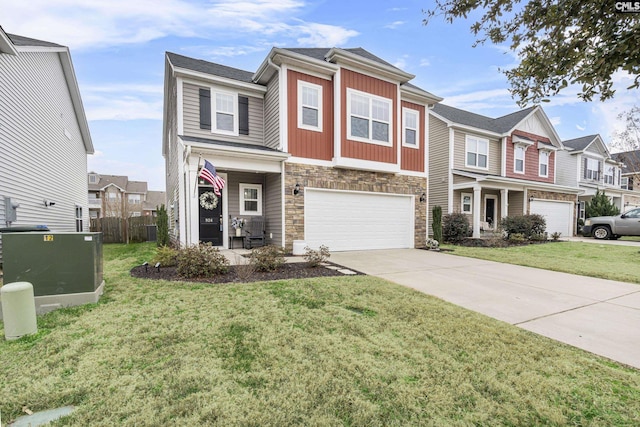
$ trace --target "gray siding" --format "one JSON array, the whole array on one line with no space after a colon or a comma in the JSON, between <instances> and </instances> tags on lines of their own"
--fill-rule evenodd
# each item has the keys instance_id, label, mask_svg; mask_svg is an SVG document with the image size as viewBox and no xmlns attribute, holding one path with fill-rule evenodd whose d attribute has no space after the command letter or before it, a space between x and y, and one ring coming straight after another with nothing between
<instances>
[{"instance_id":1,"label":"gray siding","mask_svg":"<svg viewBox=\"0 0 640 427\"><path fill-rule=\"evenodd\" d=\"M454 169L465 170L492 174L495 175L501 175L501 158L502 152L500 140L492 139L472 134L468 134L471 136L476 136L489 140L488 171L480 169L470 168L465 166L466 146L466 137L467 133L456 130L454 137Z\"/></svg>"},{"instance_id":2,"label":"gray siding","mask_svg":"<svg viewBox=\"0 0 640 427\"><path fill-rule=\"evenodd\" d=\"M279 121L280 117L279 110L279 75L277 72L267 85L267 92L265 96L265 125L265 146L275 149L279 149L280 141L280 126Z\"/></svg>"},{"instance_id":3,"label":"gray siding","mask_svg":"<svg viewBox=\"0 0 640 427\"><path fill-rule=\"evenodd\" d=\"M266 174L266 188L264 192L265 206L265 212L267 231L267 239L269 243L277 246L281 246L283 233L282 226L282 207L283 199L281 189L281 175L277 174ZM269 237L271 233L273 237Z\"/></svg>"},{"instance_id":4,"label":"gray siding","mask_svg":"<svg viewBox=\"0 0 640 427\"><path fill-rule=\"evenodd\" d=\"M578 158L576 155L572 155L568 152L563 150L556 151L556 184L565 186L578 187L577 178Z\"/></svg>"},{"instance_id":5,"label":"gray siding","mask_svg":"<svg viewBox=\"0 0 640 427\"><path fill-rule=\"evenodd\" d=\"M165 155L167 208L167 212L169 217L169 232L171 240L175 241L179 241L179 231L178 224L176 220L179 215L179 163L181 160L177 138L177 87L175 77L168 78L168 93L167 106L166 110L168 113L165 119L167 123L166 136L168 141ZM175 207L171 208L172 204Z\"/></svg>"},{"instance_id":6,"label":"gray siding","mask_svg":"<svg viewBox=\"0 0 640 427\"><path fill-rule=\"evenodd\" d=\"M229 136L230 135L217 134L205 129L200 129L199 88L209 88L209 86L197 86L189 83L185 83L183 89L184 127L184 132L186 136L198 137L212 139L221 139L227 141L258 145L264 145L264 104L263 99L253 96L249 96L249 135ZM246 96L241 93L240 95Z\"/></svg>"},{"instance_id":7,"label":"gray siding","mask_svg":"<svg viewBox=\"0 0 640 427\"><path fill-rule=\"evenodd\" d=\"M77 204L83 208L83 228L88 231L89 225L87 168L87 155L58 53L22 52L17 57L0 53L0 198L4 204L4 196L8 196L20 204L17 221L12 225L46 224L53 232L75 232L75 209ZM44 207L44 199L55 202L55 206ZM0 226L4 226L4 212L2 212Z\"/></svg>"},{"instance_id":8,"label":"gray siding","mask_svg":"<svg viewBox=\"0 0 640 427\"><path fill-rule=\"evenodd\" d=\"M262 185L262 208L263 216L265 216L265 180L264 175L248 172L229 172L227 185L228 207L229 217L231 218L240 216L239 195L239 184L258 184ZM252 216L243 216L247 219Z\"/></svg>"},{"instance_id":9,"label":"gray siding","mask_svg":"<svg viewBox=\"0 0 640 427\"><path fill-rule=\"evenodd\" d=\"M429 195L428 228L427 232L429 236L433 236L432 225L432 208L438 205L442 208L443 215L447 214L448 205L449 143L449 131L446 123L436 118L432 115L429 119L429 172L428 187Z\"/></svg>"}]
</instances>

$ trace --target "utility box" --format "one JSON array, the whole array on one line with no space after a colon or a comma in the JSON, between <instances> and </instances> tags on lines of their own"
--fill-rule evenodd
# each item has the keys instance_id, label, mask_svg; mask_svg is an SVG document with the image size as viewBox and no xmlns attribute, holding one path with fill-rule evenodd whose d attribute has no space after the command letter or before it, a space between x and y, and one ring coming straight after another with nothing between
<instances>
[{"instance_id":1,"label":"utility box","mask_svg":"<svg viewBox=\"0 0 640 427\"><path fill-rule=\"evenodd\" d=\"M33 285L37 313L41 314L63 307L97 302L103 291L103 268L102 233L91 233L9 232L5 230L2 235L3 243L3 271L5 283L16 282L28 282Z\"/></svg>"},{"instance_id":2,"label":"utility box","mask_svg":"<svg viewBox=\"0 0 640 427\"><path fill-rule=\"evenodd\" d=\"M25 335L29 335L37 333L36 309L35 311L33 285L27 282L18 282L6 284L0 288L0 294L5 335L5 340L15 340Z\"/></svg>"}]
</instances>

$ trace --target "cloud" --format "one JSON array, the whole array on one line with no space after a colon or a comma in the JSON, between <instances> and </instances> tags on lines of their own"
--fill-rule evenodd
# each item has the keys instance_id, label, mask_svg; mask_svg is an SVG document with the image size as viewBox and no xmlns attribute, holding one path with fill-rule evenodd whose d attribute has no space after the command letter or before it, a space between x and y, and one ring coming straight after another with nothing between
<instances>
[{"instance_id":1,"label":"cloud","mask_svg":"<svg viewBox=\"0 0 640 427\"><path fill-rule=\"evenodd\" d=\"M395 7L387 9L387 11L397 12L398 11L404 11L409 9L405 7Z\"/></svg>"},{"instance_id":2,"label":"cloud","mask_svg":"<svg viewBox=\"0 0 640 427\"><path fill-rule=\"evenodd\" d=\"M586 127L581 126L577 124L575 126L577 130L581 131L585 131L586 129Z\"/></svg>"},{"instance_id":3,"label":"cloud","mask_svg":"<svg viewBox=\"0 0 640 427\"><path fill-rule=\"evenodd\" d=\"M290 32L300 34L302 35L297 38L298 43L303 46L311 46L315 47L322 46L328 46L332 47L344 45L349 39L358 35L358 31L350 30L337 26L315 23L304 23L306 24L292 27Z\"/></svg>"},{"instance_id":4,"label":"cloud","mask_svg":"<svg viewBox=\"0 0 640 427\"><path fill-rule=\"evenodd\" d=\"M391 29L395 29L405 24L407 22L403 21L395 21L391 23L384 26L384 28Z\"/></svg>"},{"instance_id":5,"label":"cloud","mask_svg":"<svg viewBox=\"0 0 640 427\"><path fill-rule=\"evenodd\" d=\"M420 60L419 66L422 67L427 67L431 65L430 61L428 59L424 58Z\"/></svg>"},{"instance_id":6,"label":"cloud","mask_svg":"<svg viewBox=\"0 0 640 427\"><path fill-rule=\"evenodd\" d=\"M555 117L550 117L549 119L552 125L555 126L560 125L562 122L562 118L559 116L553 116Z\"/></svg>"},{"instance_id":7,"label":"cloud","mask_svg":"<svg viewBox=\"0 0 640 427\"><path fill-rule=\"evenodd\" d=\"M410 57L407 55L403 55L402 57L396 60L393 64L396 67L402 70L404 70L407 65L407 59Z\"/></svg>"},{"instance_id":8,"label":"cloud","mask_svg":"<svg viewBox=\"0 0 640 427\"><path fill-rule=\"evenodd\" d=\"M83 102L88 121L97 120L130 120L143 119L162 120L163 102L163 89L161 85L113 84L109 85L86 85L81 88Z\"/></svg>"}]
</instances>

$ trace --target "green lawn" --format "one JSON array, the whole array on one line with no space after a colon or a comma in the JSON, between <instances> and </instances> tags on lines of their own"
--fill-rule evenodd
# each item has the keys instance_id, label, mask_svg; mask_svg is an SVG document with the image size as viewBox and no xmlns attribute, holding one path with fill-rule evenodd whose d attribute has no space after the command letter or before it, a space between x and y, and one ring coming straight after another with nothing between
<instances>
[{"instance_id":1,"label":"green lawn","mask_svg":"<svg viewBox=\"0 0 640 427\"><path fill-rule=\"evenodd\" d=\"M250 284L210 285L146 281L129 277L128 268L150 258L152 247L145 245L106 245L105 250L106 293L98 304L57 311L39 318L39 334L10 342L0 341L0 409L4 423L19 416L24 405L34 411L76 404L76 412L54 425L93 426L298 426L517 425L640 425L640 372L394 284L367 276L297 280Z\"/></svg>"},{"instance_id":2,"label":"green lawn","mask_svg":"<svg viewBox=\"0 0 640 427\"><path fill-rule=\"evenodd\" d=\"M640 247L574 242L557 242L555 243L541 244L503 248L479 248L448 245L443 245L443 248L453 249L453 254L463 256L514 264L588 276L635 283L640 283Z\"/></svg>"}]
</instances>

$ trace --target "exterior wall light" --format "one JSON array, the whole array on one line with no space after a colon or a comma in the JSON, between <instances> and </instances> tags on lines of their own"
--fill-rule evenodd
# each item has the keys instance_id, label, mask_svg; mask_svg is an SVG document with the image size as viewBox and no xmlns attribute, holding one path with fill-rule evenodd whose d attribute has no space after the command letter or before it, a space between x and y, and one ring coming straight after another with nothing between
<instances>
[{"instance_id":1,"label":"exterior wall light","mask_svg":"<svg viewBox=\"0 0 640 427\"><path fill-rule=\"evenodd\" d=\"M421 195L419 200L423 203L426 202L426 194L424 191Z\"/></svg>"},{"instance_id":2,"label":"exterior wall light","mask_svg":"<svg viewBox=\"0 0 640 427\"><path fill-rule=\"evenodd\" d=\"M298 183L297 182L293 190L293 195L298 195L300 191L300 184Z\"/></svg>"}]
</instances>

